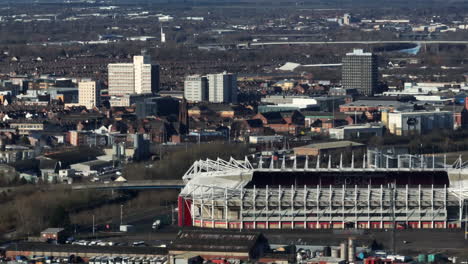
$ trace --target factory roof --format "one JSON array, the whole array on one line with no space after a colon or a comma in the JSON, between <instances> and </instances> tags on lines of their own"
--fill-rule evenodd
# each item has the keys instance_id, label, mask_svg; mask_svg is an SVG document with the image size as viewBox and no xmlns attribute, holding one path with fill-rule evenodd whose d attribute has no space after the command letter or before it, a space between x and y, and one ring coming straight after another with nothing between
<instances>
[{"instance_id":1,"label":"factory roof","mask_svg":"<svg viewBox=\"0 0 468 264\"><path fill-rule=\"evenodd\" d=\"M169 246L168 251L198 251L221 252L240 252L249 253L252 249L262 237L261 233L255 232L243 232L243 233L228 231L197 231L185 231L179 234L174 243Z\"/></svg>"}]
</instances>

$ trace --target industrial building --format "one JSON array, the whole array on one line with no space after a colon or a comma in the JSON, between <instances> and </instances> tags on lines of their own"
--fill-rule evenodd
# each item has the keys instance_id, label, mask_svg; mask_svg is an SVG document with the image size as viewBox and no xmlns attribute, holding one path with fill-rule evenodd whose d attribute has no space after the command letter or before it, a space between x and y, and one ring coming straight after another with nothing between
<instances>
[{"instance_id":1,"label":"industrial building","mask_svg":"<svg viewBox=\"0 0 468 264\"><path fill-rule=\"evenodd\" d=\"M368 124L348 125L329 129L329 134L330 138L339 140L355 138L363 138L375 136L383 136L384 128L383 124L377 123L366 123Z\"/></svg>"},{"instance_id":2,"label":"industrial building","mask_svg":"<svg viewBox=\"0 0 468 264\"><path fill-rule=\"evenodd\" d=\"M179 197L179 226L194 226L206 228L243 229L336 229L350 228L373 229L391 228L395 225L401 228L460 228L466 213L463 208L468 199L468 170L462 166L454 167L434 161L430 163L420 163L421 167L414 167L416 157L406 155L398 158L398 168L379 168L367 165L366 155L359 167L353 156L348 167L343 166L343 159L339 159L339 165L335 167L331 155L328 155L328 165L323 168L319 157L312 159L306 158L302 162L296 157L290 161L272 158L267 160L257 160L255 168L247 158L243 161L208 160L195 162L183 177L186 184ZM403 167L409 158L410 167Z\"/></svg>"},{"instance_id":3,"label":"industrial building","mask_svg":"<svg viewBox=\"0 0 468 264\"><path fill-rule=\"evenodd\" d=\"M221 231L184 231L180 233L172 244L168 246L168 251L170 258L170 263L181 263L182 259L186 263L192 263L188 260L199 256L204 259L231 259L241 261L253 261L259 259L269 248L268 242L264 236L260 233L252 232L242 232L244 233Z\"/></svg>"},{"instance_id":4,"label":"industrial building","mask_svg":"<svg viewBox=\"0 0 468 264\"><path fill-rule=\"evenodd\" d=\"M96 160L91 160L93 161L88 161L80 163L78 163L70 165L71 169L73 169L76 171L78 171L86 173L87 175L92 172L101 172L105 169L114 167L112 161Z\"/></svg>"},{"instance_id":5,"label":"industrial building","mask_svg":"<svg viewBox=\"0 0 468 264\"><path fill-rule=\"evenodd\" d=\"M427 133L432 131L435 129L447 129L452 130L454 126L454 122L453 113L449 111L406 111L404 112L394 112L388 113L388 123L387 125L390 133L396 135L421 134Z\"/></svg>"}]
</instances>

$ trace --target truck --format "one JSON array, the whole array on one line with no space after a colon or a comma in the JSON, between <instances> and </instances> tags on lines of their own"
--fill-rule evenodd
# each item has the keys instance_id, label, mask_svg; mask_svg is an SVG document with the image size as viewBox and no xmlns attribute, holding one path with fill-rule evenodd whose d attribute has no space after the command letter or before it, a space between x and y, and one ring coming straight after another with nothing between
<instances>
[{"instance_id":1,"label":"truck","mask_svg":"<svg viewBox=\"0 0 468 264\"><path fill-rule=\"evenodd\" d=\"M132 232L134 228L132 225L120 225L120 229L119 227L120 232Z\"/></svg>"}]
</instances>

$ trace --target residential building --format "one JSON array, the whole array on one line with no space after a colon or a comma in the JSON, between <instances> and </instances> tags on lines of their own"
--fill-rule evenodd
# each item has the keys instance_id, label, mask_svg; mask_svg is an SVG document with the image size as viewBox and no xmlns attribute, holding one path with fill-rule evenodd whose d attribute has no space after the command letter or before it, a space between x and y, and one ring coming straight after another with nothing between
<instances>
[{"instance_id":1,"label":"residential building","mask_svg":"<svg viewBox=\"0 0 468 264\"><path fill-rule=\"evenodd\" d=\"M83 81L85 82L80 82L78 83L79 95L79 104L84 106L88 109L91 109L97 106L99 106L99 90L96 82L94 81Z\"/></svg>"},{"instance_id":2,"label":"residential building","mask_svg":"<svg viewBox=\"0 0 468 264\"><path fill-rule=\"evenodd\" d=\"M441 111L437 110L435 111L428 111L398 112L388 113L388 129L391 134L399 135L418 134L422 134L430 132L436 129L448 129L452 130L454 127L453 113L449 111Z\"/></svg>"},{"instance_id":3,"label":"residential building","mask_svg":"<svg viewBox=\"0 0 468 264\"><path fill-rule=\"evenodd\" d=\"M357 89L359 93L367 96L371 96L376 93L378 78L378 68L377 57L371 53L365 52L361 49L356 49L351 53L347 53L342 62L342 84L345 89Z\"/></svg>"},{"instance_id":4,"label":"residential building","mask_svg":"<svg viewBox=\"0 0 468 264\"><path fill-rule=\"evenodd\" d=\"M80 131L72 130L68 132L69 145L70 144L74 146L103 146L107 144L106 136L102 135L99 135L90 131Z\"/></svg>"},{"instance_id":5,"label":"residential building","mask_svg":"<svg viewBox=\"0 0 468 264\"><path fill-rule=\"evenodd\" d=\"M328 112L306 111L300 112L304 115L305 127L309 127L313 128L313 131L317 132L321 132L322 129L328 129L337 126L350 124L347 118L349 117L347 114L338 112Z\"/></svg>"},{"instance_id":6,"label":"residential building","mask_svg":"<svg viewBox=\"0 0 468 264\"><path fill-rule=\"evenodd\" d=\"M198 102L207 101L209 97L208 90L208 81L207 77L199 75L190 75L185 78L184 87L184 96L187 101L192 102Z\"/></svg>"},{"instance_id":7,"label":"residential building","mask_svg":"<svg viewBox=\"0 0 468 264\"><path fill-rule=\"evenodd\" d=\"M275 112L259 113L251 119L260 119L265 127L268 127L273 130L277 133L284 133L293 134L293 135L298 133L300 129L304 128L304 116L300 112L296 111L290 112Z\"/></svg>"},{"instance_id":8,"label":"residential building","mask_svg":"<svg viewBox=\"0 0 468 264\"><path fill-rule=\"evenodd\" d=\"M141 94L156 93L159 89L159 65L153 64L151 62L150 56L144 54L139 56L133 56L133 63L117 63L109 64L108 68L109 95Z\"/></svg>"},{"instance_id":9,"label":"residential building","mask_svg":"<svg viewBox=\"0 0 468 264\"><path fill-rule=\"evenodd\" d=\"M27 122L21 123L23 122L14 123L10 123L10 128L18 129L20 135L27 135L31 132L36 131L43 131L45 128L45 126L43 122L39 122L30 121L32 122Z\"/></svg>"},{"instance_id":10,"label":"residential building","mask_svg":"<svg viewBox=\"0 0 468 264\"><path fill-rule=\"evenodd\" d=\"M238 75L224 72L219 74L209 74L207 75L209 91L208 96L209 101L215 103L237 103L237 96L238 92L237 81L237 76Z\"/></svg>"}]
</instances>

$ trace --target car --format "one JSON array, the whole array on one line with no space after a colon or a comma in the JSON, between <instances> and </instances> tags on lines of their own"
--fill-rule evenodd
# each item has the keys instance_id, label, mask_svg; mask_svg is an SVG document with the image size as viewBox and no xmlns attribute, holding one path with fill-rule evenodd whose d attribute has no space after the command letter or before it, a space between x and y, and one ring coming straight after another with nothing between
<instances>
[{"instance_id":1,"label":"car","mask_svg":"<svg viewBox=\"0 0 468 264\"><path fill-rule=\"evenodd\" d=\"M145 242L143 241L135 241L137 242L133 242L132 245L133 246L141 246L145 245Z\"/></svg>"}]
</instances>

